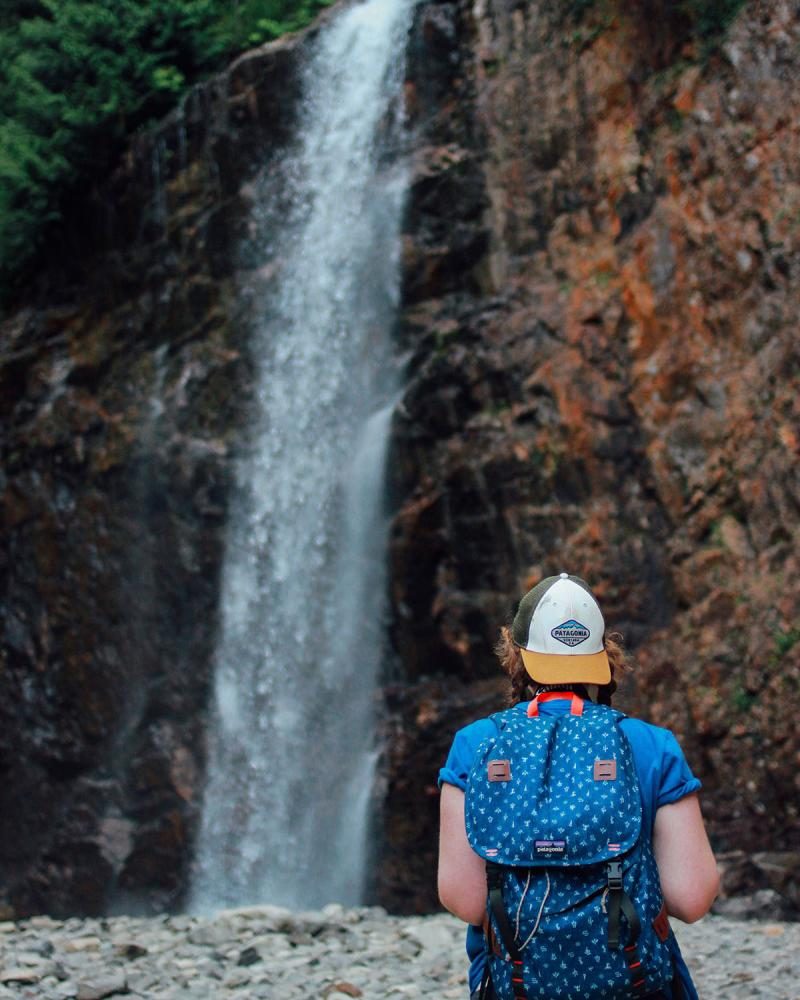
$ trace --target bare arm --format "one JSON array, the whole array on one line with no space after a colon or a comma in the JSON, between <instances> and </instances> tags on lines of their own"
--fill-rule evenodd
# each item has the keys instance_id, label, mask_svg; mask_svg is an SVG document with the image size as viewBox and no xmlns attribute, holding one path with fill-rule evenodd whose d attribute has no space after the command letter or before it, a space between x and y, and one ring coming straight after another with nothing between
<instances>
[{"instance_id":1,"label":"bare arm","mask_svg":"<svg viewBox=\"0 0 800 1000\"><path fill-rule=\"evenodd\" d=\"M470 924L481 925L485 916L487 891L484 861L472 849L466 836L464 812L464 793L458 787L444 783L441 790L440 809L440 831L438 877L438 889L440 901L451 913Z\"/></svg>"},{"instance_id":2,"label":"bare arm","mask_svg":"<svg viewBox=\"0 0 800 1000\"><path fill-rule=\"evenodd\" d=\"M670 914L687 923L695 922L707 913L717 894L719 887L719 875L706 832L697 795L691 794L673 803L663 806L657 810L654 827L653 846L665 901Z\"/></svg>"}]
</instances>

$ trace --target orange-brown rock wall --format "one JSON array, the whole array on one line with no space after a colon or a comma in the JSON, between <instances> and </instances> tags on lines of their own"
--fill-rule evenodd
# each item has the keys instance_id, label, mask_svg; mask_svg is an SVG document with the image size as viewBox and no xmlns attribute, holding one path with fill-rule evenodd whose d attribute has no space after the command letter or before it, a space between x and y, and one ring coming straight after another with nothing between
<instances>
[{"instance_id":1,"label":"orange-brown rock wall","mask_svg":"<svg viewBox=\"0 0 800 1000\"><path fill-rule=\"evenodd\" d=\"M397 424L398 511L393 538L394 638L401 660L419 685L424 739L437 726L436 754L447 750L437 727L450 732L470 717L468 692L475 690L475 715L487 708L484 678L495 672L491 644L520 594L540 575L565 569L587 576L603 601L608 623L624 632L637 669L620 694L620 704L676 732L704 785L703 806L718 851L797 851L800 749L794 717L800 704L800 589L798 585L800 358L797 333L800 221L800 22L795 5L779 1L745 5L719 49L710 51L685 22L647 23L648 4L597 3L576 18L573 5L513 4L482 0L463 13L461 40L468 34L471 56L450 88L461 130L423 159L412 199L436 162L444 212L447 184L472 172L470 201L450 198L452 228L479 233L487 248L453 264L459 279L450 281L440 253L427 252L435 207L411 213L410 259L427 280L410 285L403 328L414 349L410 383ZM420 811L422 835L414 846L387 826L387 881L399 886L404 855L419 873L435 866L435 799ZM421 907L434 901L432 877L406 904ZM420 113L432 147L439 125L433 109ZM392 770L404 776L406 758L395 748ZM482 200L480 213L462 210Z\"/></svg>"}]
</instances>

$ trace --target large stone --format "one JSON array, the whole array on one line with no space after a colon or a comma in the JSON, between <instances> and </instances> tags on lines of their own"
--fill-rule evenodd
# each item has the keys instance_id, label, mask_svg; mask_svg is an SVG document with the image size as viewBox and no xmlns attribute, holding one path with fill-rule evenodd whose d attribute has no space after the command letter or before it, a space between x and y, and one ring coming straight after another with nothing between
<instances>
[{"instance_id":1,"label":"large stone","mask_svg":"<svg viewBox=\"0 0 800 1000\"><path fill-rule=\"evenodd\" d=\"M103 1000L108 997L129 992L124 971L114 971L82 981L77 984L77 1000Z\"/></svg>"}]
</instances>

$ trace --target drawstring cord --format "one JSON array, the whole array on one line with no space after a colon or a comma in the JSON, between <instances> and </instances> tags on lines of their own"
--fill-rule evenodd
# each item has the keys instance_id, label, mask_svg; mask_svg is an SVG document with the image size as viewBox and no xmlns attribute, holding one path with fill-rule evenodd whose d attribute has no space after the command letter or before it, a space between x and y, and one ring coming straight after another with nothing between
<instances>
[{"instance_id":1,"label":"drawstring cord","mask_svg":"<svg viewBox=\"0 0 800 1000\"><path fill-rule=\"evenodd\" d=\"M539 908L534 926L528 937L518 950L521 952L526 948L536 934L540 924L546 902L550 893L551 885L549 873L545 872L547 882L545 891ZM515 928L515 940L519 935L519 926L522 907L530 885L531 873L529 868L525 885L517 910Z\"/></svg>"}]
</instances>

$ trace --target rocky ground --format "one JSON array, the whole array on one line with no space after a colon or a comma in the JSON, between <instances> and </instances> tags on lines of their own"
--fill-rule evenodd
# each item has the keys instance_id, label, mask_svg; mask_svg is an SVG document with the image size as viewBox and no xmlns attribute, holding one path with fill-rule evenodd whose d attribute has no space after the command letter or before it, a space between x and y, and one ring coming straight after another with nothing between
<instances>
[{"instance_id":1,"label":"rocky ground","mask_svg":"<svg viewBox=\"0 0 800 1000\"><path fill-rule=\"evenodd\" d=\"M45 916L0 925L0 999L91 1000L122 995L169 1000L207 1000L211 998L262 998L272 1000L361 997L365 1000L412 997L466 1000L466 968L463 951L463 925L447 915L395 918L376 908L345 910L334 904L319 912L298 914L270 906L221 912L214 917L176 916L55 921ZM694 971L701 998L720 1000L767 996L773 1000L800 1000L800 923L740 921L712 915L693 927L676 926L685 955Z\"/></svg>"}]
</instances>

